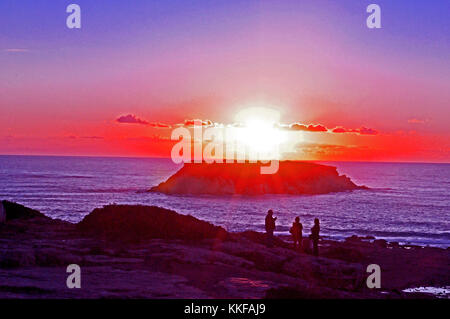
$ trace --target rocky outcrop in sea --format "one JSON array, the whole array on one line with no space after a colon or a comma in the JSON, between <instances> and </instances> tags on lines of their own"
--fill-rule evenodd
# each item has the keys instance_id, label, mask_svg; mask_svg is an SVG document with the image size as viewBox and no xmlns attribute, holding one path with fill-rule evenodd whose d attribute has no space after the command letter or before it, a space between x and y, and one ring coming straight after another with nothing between
<instances>
[{"instance_id":1,"label":"rocky outcrop in sea","mask_svg":"<svg viewBox=\"0 0 450 319\"><path fill-rule=\"evenodd\" d=\"M359 186L352 182L350 178L344 175L339 175L335 167L308 162L288 161L280 161L278 171L274 174L261 174L261 163L187 163L166 181L150 189L151 192L159 192L169 194L188 194L197 195L201 194L220 195L231 195L235 194L250 195L279 194L322 194L334 192L350 191L360 189L368 189L364 186Z\"/></svg>"}]
</instances>

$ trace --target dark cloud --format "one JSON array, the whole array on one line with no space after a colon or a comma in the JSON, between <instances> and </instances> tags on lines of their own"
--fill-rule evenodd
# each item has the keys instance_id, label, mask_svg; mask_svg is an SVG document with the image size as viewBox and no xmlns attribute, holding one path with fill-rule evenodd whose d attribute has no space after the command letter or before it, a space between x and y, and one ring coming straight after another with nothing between
<instances>
[{"instance_id":1,"label":"dark cloud","mask_svg":"<svg viewBox=\"0 0 450 319\"><path fill-rule=\"evenodd\" d=\"M374 129L365 127L363 126L359 128L355 129L349 129L344 127L338 126L333 129L329 129L325 126L321 124L311 124L293 123L289 125L279 124L277 126L278 128L283 129L294 131L317 132L345 133L353 133L361 135L374 135L378 134L378 131Z\"/></svg>"},{"instance_id":2,"label":"dark cloud","mask_svg":"<svg viewBox=\"0 0 450 319\"><path fill-rule=\"evenodd\" d=\"M148 125L149 123L150 122L141 119L132 114L127 114L129 115L123 115L117 118L116 121L116 122L120 123L135 124Z\"/></svg>"},{"instance_id":3,"label":"dark cloud","mask_svg":"<svg viewBox=\"0 0 450 319\"><path fill-rule=\"evenodd\" d=\"M132 124L136 124L145 125L156 128L170 128L171 126L172 125L156 122L149 122L145 120L138 118L136 115L130 114L126 115L123 115L117 118L115 122L121 123Z\"/></svg>"}]
</instances>

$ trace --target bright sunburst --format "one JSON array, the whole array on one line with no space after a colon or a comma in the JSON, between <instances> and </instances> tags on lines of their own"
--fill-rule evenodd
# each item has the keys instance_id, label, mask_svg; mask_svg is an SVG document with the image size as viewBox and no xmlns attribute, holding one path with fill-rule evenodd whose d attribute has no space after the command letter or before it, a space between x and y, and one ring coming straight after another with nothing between
<instances>
[{"instance_id":1,"label":"bright sunburst","mask_svg":"<svg viewBox=\"0 0 450 319\"><path fill-rule=\"evenodd\" d=\"M280 145L285 142L286 138L285 132L276 126L280 119L280 112L274 109L263 107L251 107L240 111L236 116L236 120L243 126L236 129L234 138L244 147L248 150L250 154L258 154L259 156L274 157L279 158Z\"/></svg>"}]
</instances>

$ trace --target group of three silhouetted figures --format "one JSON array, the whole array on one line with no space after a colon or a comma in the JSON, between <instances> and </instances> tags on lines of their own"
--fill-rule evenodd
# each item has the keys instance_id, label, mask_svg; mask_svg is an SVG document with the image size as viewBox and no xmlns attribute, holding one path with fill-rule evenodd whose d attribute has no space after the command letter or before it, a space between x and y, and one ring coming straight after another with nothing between
<instances>
[{"instance_id":1,"label":"group of three silhouetted figures","mask_svg":"<svg viewBox=\"0 0 450 319\"><path fill-rule=\"evenodd\" d=\"M300 222L300 218L296 217L290 229L290 232L293 238L294 244L294 249L297 248L297 243L299 249L302 249L303 235L303 226ZM273 217L273 211L269 210L266 216L265 221L265 225L268 241L268 245L271 246L273 245L275 225L276 217ZM318 245L320 228L319 219L315 217L314 225L311 229L311 234L309 237L313 244L313 254L318 257Z\"/></svg>"}]
</instances>

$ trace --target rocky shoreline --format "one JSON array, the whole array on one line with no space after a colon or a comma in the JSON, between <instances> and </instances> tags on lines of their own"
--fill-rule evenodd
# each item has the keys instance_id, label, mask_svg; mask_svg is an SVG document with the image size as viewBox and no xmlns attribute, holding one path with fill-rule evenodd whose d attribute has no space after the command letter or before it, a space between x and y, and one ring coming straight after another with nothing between
<instances>
[{"instance_id":1,"label":"rocky shoreline","mask_svg":"<svg viewBox=\"0 0 450 319\"><path fill-rule=\"evenodd\" d=\"M222 228L200 220L158 207L142 206L111 205L96 209L77 224L51 219L39 212L14 203L3 201L4 220L0 225L0 298L314 298L381 298L436 298L430 294L401 292L407 288L424 286L441 287L450 286L450 249L423 247L406 247L377 240L352 237L343 242L324 240L320 241L320 256L316 257L292 249L291 242L277 238L273 247L266 247L265 235L255 232L231 233ZM381 289L369 289L366 285L366 267L370 264L378 264L381 268ZM67 273L66 268L70 263L81 266L81 289L69 289L66 285Z\"/></svg>"}]
</instances>

